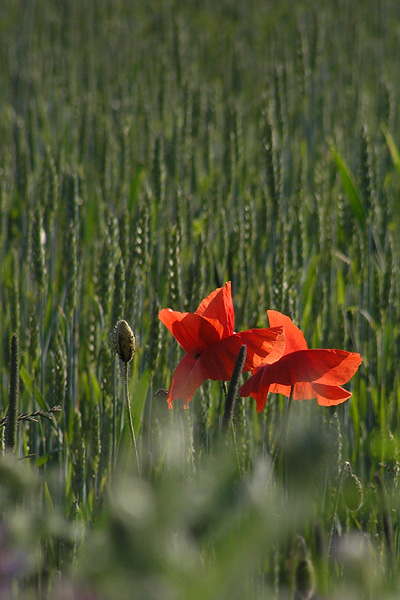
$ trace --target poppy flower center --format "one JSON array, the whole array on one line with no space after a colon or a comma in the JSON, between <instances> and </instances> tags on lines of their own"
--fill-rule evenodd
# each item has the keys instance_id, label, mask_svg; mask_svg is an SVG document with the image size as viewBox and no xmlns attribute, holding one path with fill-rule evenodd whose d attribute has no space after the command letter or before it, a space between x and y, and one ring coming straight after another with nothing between
<instances>
[{"instance_id":1,"label":"poppy flower center","mask_svg":"<svg viewBox=\"0 0 400 600\"><path fill-rule=\"evenodd\" d=\"M195 355L195 359L198 359L200 357L200 353L196 353Z\"/></svg>"}]
</instances>

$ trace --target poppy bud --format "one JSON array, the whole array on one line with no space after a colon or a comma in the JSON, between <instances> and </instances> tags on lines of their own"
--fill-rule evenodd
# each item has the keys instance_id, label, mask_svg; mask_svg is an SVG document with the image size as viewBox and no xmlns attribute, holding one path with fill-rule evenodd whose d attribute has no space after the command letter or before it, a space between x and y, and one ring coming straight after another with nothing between
<instances>
[{"instance_id":1,"label":"poppy bud","mask_svg":"<svg viewBox=\"0 0 400 600\"><path fill-rule=\"evenodd\" d=\"M128 323L124 320L119 320L116 324L113 331L112 338L114 350L118 355L121 361L127 364L132 360L136 349L136 345L134 333Z\"/></svg>"}]
</instances>

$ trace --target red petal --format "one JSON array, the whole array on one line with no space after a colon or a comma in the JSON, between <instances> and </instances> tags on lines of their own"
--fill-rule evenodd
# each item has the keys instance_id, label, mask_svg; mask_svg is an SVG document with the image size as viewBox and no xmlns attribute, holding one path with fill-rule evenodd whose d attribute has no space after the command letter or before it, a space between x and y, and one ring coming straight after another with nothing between
<instances>
[{"instance_id":1,"label":"red petal","mask_svg":"<svg viewBox=\"0 0 400 600\"><path fill-rule=\"evenodd\" d=\"M254 393L250 395L256 400L257 407L257 411L258 413L262 411L265 406L268 392L266 394L260 393Z\"/></svg>"},{"instance_id":2,"label":"red petal","mask_svg":"<svg viewBox=\"0 0 400 600\"><path fill-rule=\"evenodd\" d=\"M343 351L316 349L318 350L301 350L285 355L278 361L270 365L263 366L264 374L262 379L270 384L275 383L290 386L300 382L309 382L318 381L318 383L332 384L342 384L348 381L354 373L360 361L360 358L354 359L349 358L349 353ZM343 362L343 370L339 369Z\"/></svg>"},{"instance_id":3,"label":"red petal","mask_svg":"<svg viewBox=\"0 0 400 600\"><path fill-rule=\"evenodd\" d=\"M317 398L318 404L324 406L334 406L342 403L349 398L353 394L345 389L339 386L332 386L313 383L312 386L316 394Z\"/></svg>"},{"instance_id":4,"label":"red petal","mask_svg":"<svg viewBox=\"0 0 400 600\"><path fill-rule=\"evenodd\" d=\"M242 372L246 372L255 368L261 363L265 363L269 360L270 356L275 350L275 344L279 345L277 353L282 354L285 342L282 332L282 328L266 328L262 329L254 329L234 334L228 337L223 339L213 346L204 351L201 356L201 361L207 379L229 381L231 378L234 366L240 349L244 343L247 347L246 361Z\"/></svg>"},{"instance_id":5,"label":"red petal","mask_svg":"<svg viewBox=\"0 0 400 600\"><path fill-rule=\"evenodd\" d=\"M244 397L249 396L253 397L257 403L257 412L261 412L265 406L266 400L267 395L269 390L269 384L263 382L263 373L264 369L260 368L250 377L247 380L241 387L239 391L240 396Z\"/></svg>"},{"instance_id":6,"label":"red petal","mask_svg":"<svg viewBox=\"0 0 400 600\"><path fill-rule=\"evenodd\" d=\"M331 365L330 369L316 381L319 383L329 385L341 385L350 380L357 370L362 361L360 354L348 352L341 350L325 350L324 353L330 353L330 357L325 356L324 360Z\"/></svg>"},{"instance_id":7,"label":"red petal","mask_svg":"<svg viewBox=\"0 0 400 600\"><path fill-rule=\"evenodd\" d=\"M315 385L326 387L326 383L334 384L345 383L354 373L361 361L361 356L343 351L321 350L300 350L284 356L273 364L261 366L241 388L240 394L244 396L250 395L254 397L265 396L269 390L275 393L290 394L290 386L295 385L293 399L312 399L317 395ZM336 400L344 401L348 396L346 391L342 389L340 398L335 396L330 403ZM343 363L343 370L339 369ZM325 395L321 392L321 397Z\"/></svg>"},{"instance_id":8,"label":"red petal","mask_svg":"<svg viewBox=\"0 0 400 600\"><path fill-rule=\"evenodd\" d=\"M162 309L159 313L159 318L168 328L186 352L193 354L201 354L208 346L213 345L219 341L223 335L223 327L218 321L206 318L196 314L190 313L183 313L169 309Z\"/></svg>"},{"instance_id":9,"label":"red petal","mask_svg":"<svg viewBox=\"0 0 400 600\"><path fill-rule=\"evenodd\" d=\"M294 385L293 400L309 400L315 398L316 394L311 383L307 382L299 382Z\"/></svg>"},{"instance_id":10,"label":"red petal","mask_svg":"<svg viewBox=\"0 0 400 600\"><path fill-rule=\"evenodd\" d=\"M339 404L348 399L352 394L345 389L339 386L333 386L318 384L317 383L299 382L294 385L293 400L309 400L317 398L318 404L325 406L331 406ZM289 398L291 387L277 384L272 384L269 388L269 393L275 393L282 394Z\"/></svg>"},{"instance_id":11,"label":"red petal","mask_svg":"<svg viewBox=\"0 0 400 600\"><path fill-rule=\"evenodd\" d=\"M293 397L292 395L293 400L307 400L315 398L316 394L313 389L312 384L308 382L299 382L294 385ZM278 384L272 384L268 390L272 393L281 394L289 398L291 391L291 386L287 386Z\"/></svg>"},{"instance_id":12,"label":"red petal","mask_svg":"<svg viewBox=\"0 0 400 600\"><path fill-rule=\"evenodd\" d=\"M204 316L211 319L215 319L219 321L223 327L223 337L226 337L234 333L234 310L231 292L231 283L229 280L225 286L217 289L203 300L195 312L195 314Z\"/></svg>"},{"instance_id":13,"label":"red petal","mask_svg":"<svg viewBox=\"0 0 400 600\"><path fill-rule=\"evenodd\" d=\"M291 390L291 386L287 386L279 384L271 384L269 387L269 392L272 393L277 394L281 394L287 397L291 396L290 395Z\"/></svg>"},{"instance_id":14,"label":"red petal","mask_svg":"<svg viewBox=\"0 0 400 600\"><path fill-rule=\"evenodd\" d=\"M247 351L244 372L252 370L262 364L269 364L275 362L284 352L286 340L282 327L272 327L270 328L257 328L248 330L244 332L239 332L230 337L234 338L233 343L238 345L239 349L242 344L247 345Z\"/></svg>"},{"instance_id":15,"label":"red petal","mask_svg":"<svg viewBox=\"0 0 400 600\"><path fill-rule=\"evenodd\" d=\"M186 406L191 399L196 390L198 389L206 378L206 376L202 374L202 370L198 368L198 363L199 359L194 358L193 356L185 355L180 362L175 370L172 380L167 399L170 408L172 408L172 402L177 399L182 400Z\"/></svg>"},{"instance_id":16,"label":"red petal","mask_svg":"<svg viewBox=\"0 0 400 600\"><path fill-rule=\"evenodd\" d=\"M311 399L317 397L318 404L326 406L332 406L342 403L350 397L351 393L338 385L328 385L320 382L327 380L344 383L350 379L361 362L361 358L358 354L335 350L300 350L284 356L275 363L259 367L240 389L240 396L251 396L256 399L258 412L264 408L268 391L289 396L291 386L294 385L293 399L298 400ZM319 377L318 382L314 381Z\"/></svg>"},{"instance_id":17,"label":"red petal","mask_svg":"<svg viewBox=\"0 0 400 600\"><path fill-rule=\"evenodd\" d=\"M269 310L267 311L269 323L271 327L283 326L286 339L286 344L285 355L298 350L303 350L307 349L307 343L301 330L295 326L291 319L287 316L275 310Z\"/></svg>"}]
</instances>

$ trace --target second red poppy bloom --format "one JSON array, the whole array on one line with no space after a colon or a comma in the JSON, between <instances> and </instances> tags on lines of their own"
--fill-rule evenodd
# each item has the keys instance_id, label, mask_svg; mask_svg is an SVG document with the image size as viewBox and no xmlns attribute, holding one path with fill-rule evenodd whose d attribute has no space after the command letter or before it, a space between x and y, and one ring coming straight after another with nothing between
<instances>
[{"instance_id":1,"label":"second red poppy bloom","mask_svg":"<svg viewBox=\"0 0 400 600\"><path fill-rule=\"evenodd\" d=\"M186 352L176 369L173 376L167 399L170 408L175 399L181 399L186 406L195 392L206 379L226 381L230 380L238 353L244 343L248 348L243 372L255 369L258 365L276 361L284 353L285 339L282 326L268 328L252 329L238 333L234 333L234 311L231 292L231 282L227 282L225 286L217 289L204 299L194 313L174 311L170 309L162 309L159 313L159 317Z\"/></svg>"},{"instance_id":2,"label":"second red poppy bloom","mask_svg":"<svg viewBox=\"0 0 400 600\"><path fill-rule=\"evenodd\" d=\"M317 398L318 405L331 406L339 404L348 399L352 394L341 386L348 381L354 375L362 361L361 356L357 353L334 349L308 349L306 341L301 331L294 324L290 318L277 311L268 310L269 325L285 327L286 344L284 355L273 364L263 365L259 367L240 389L240 396L251 396L256 399L258 413L264 408L268 392L277 393L289 396L293 385L293 400L300 400Z\"/></svg>"}]
</instances>

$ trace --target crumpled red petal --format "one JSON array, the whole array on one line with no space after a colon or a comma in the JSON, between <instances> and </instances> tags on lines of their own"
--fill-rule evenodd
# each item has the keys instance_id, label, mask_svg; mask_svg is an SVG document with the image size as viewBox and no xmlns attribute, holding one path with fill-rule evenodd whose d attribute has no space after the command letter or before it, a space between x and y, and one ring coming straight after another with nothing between
<instances>
[{"instance_id":1,"label":"crumpled red petal","mask_svg":"<svg viewBox=\"0 0 400 600\"><path fill-rule=\"evenodd\" d=\"M298 350L304 350L308 348L307 343L301 330L295 326L291 319L278 311L272 310L268 310L267 312L269 323L271 327L283 326L286 338L286 342L285 355Z\"/></svg>"},{"instance_id":2,"label":"crumpled red petal","mask_svg":"<svg viewBox=\"0 0 400 600\"><path fill-rule=\"evenodd\" d=\"M198 359L193 356L186 354L179 363L175 370L169 390L167 400L169 407L172 408L172 404L174 400L179 399L183 401L185 406L186 407L196 391L202 384L206 378L204 374Z\"/></svg>"},{"instance_id":3,"label":"crumpled red petal","mask_svg":"<svg viewBox=\"0 0 400 600\"><path fill-rule=\"evenodd\" d=\"M239 394L244 397L251 396L256 400L257 404L257 412L261 412L265 406L266 400L270 385L268 381L263 381L266 368L261 366L255 371L251 377L249 377L239 390Z\"/></svg>"},{"instance_id":4,"label":"crumpled red petal","mask_svg":"<svg viewBox=\"0 0 400 600\"><path fill-rule=\"evenodd\" d=\"M201 354L207 347L216 343L223 337L223 326L216 320L195 314L191 313L183 313L169 309L162 309L159 313L160 320L164 323L174 336L185 351L191 354Z\"/></svg>"},{"instance_id":5,"label":"crumpled red petal","mask_svg":"<svg viewBox=\"0 0 400 600\"><path fill-rule=\"evenodd\" d=\"M325 385L313 382L299 382L295 384L292 398L295 400L309 400L317 398L318 404L325 406L333 406L343 402L352 396L351 392L342 387L338 386ZM286 397L290 396L291 387L278 384L273 384L269 386L269 392L285 395Z\"/></svg>"},{"instance_id":6,"label":"crumpled red petal","mask_svg":"<svg viewBox=\"0 0 400 600\"><path fill-rule=\"evenodd\" d=\"M292 398L294 400L307 400L315 398L316 394L313 389L313 384L309 382L296 382L294 386ZM278 384L274 384L270 386L269 391L272 393L277 393L282 394L289 398L292 386L283 386Z\"/></svg>"},{"instance_id":7,"label":"crumpled red petal","mask_svg":"<svg viewBox=\"0 0 400 600\"><path fill-rule=\"evenodd\" d=\"M281 327L273 328L253 329L243 332L236 333L228 337L223 339L213 346L209 347L201 355L199 361L202 366L203 371L207 379L227 381L231 379L235 363L240 349L242 345L246 345L247 349L246 358L243 370L243 373L253 369L262 363L266 363L270 358L271 354L275 352L282 354L285 344L285 340ZM278 345L278 350L274 350L276 345Z\"/></svg>"},{"instance_id":8,"label":"crumpled red petal","mask_svg":"<svg viewBox=\"0 0 400 600\"><path fill-rule=\"evenodd\" d=\"M319 378L315 380L315 382L332 386L342 385L351 379L362 362L362 359L359 353L349 352L333 349L323 351L330 353L330 357L325 359L327 364L329 363L330 368L326 373Z\"/></svg>"},{"instance_id":9,"label":"crumpled red petal","mask_svg":"<svg viewBox=\"0 0 400 600\"><path fill-rule=\"evenodd\" d=\"M247 351L245 365L243 372L255 369L260 365L273 363L284 354L286 342L286 338L282 327L271 327L269 328L258 328L252 329L242 332L235 333L233 337L235 338L234 342L239 344L238 352L241 345L245 344L247 347Z\"/></svg>"},{"instance_id":10,"label":"crumpled red petal","mask_svg":"<svg viewBox=\"0 0 400 600\"><path fill-rule=\"evenodd\" d=\"M352 393L340 386L335 386L325 385L317 383L311 383L312 386L316 395L318 404L324 406L334 406L342 403L351 397Z\"/></svg>"},{"instance_id":11,"label":"crumpled red petal","mask_svg":"<svg viewBox=\"0 0 400 600\"><path fill-rule=\"evenodd\" d=\"M355 373L361 361L360 355L339 350L310 349L308 350L299 350L283 356L280 360L270 365L263 367L265 371L263 378L264 384L278 383L286 386L290 386L300 382L316 382L329 385L340 385L347 382ZM342 371L339 367L343 365Z\"/></svg>"},{"instance_id":12,"label":"crumpled red petal","mask_svg":"<svg viewBox=\"0 0 400 600\"><path fill-rule=\"evenodd\" d=\"M223 337L226 337L234 333L234 310L231 291L231 283L229 280L224 287L218 288L203 300L195 312L195 314L204 316L205 317L218 320L223 327Z\"/></svg>"},{"instance_id":13,"label":"crumpled red petal","mask_svg":"<svg viewBox=\"0 0 400 600\"><path fill-rule=\"evenodd\" d=\"M293 400L299 400L311 399L316 397L319 404L327 406L331 406L341 403L350 397L352 394L339 385L347 382L355 373L362 360L359 354L338 350L330 350L318 349L316 350L299 350L284 356L273 364L260 366L240 389L240 396L251 396L256 399L258 412L264 408L268 391L289 396L291 386L294 385Z\"/></svg>"}]
</instances>

